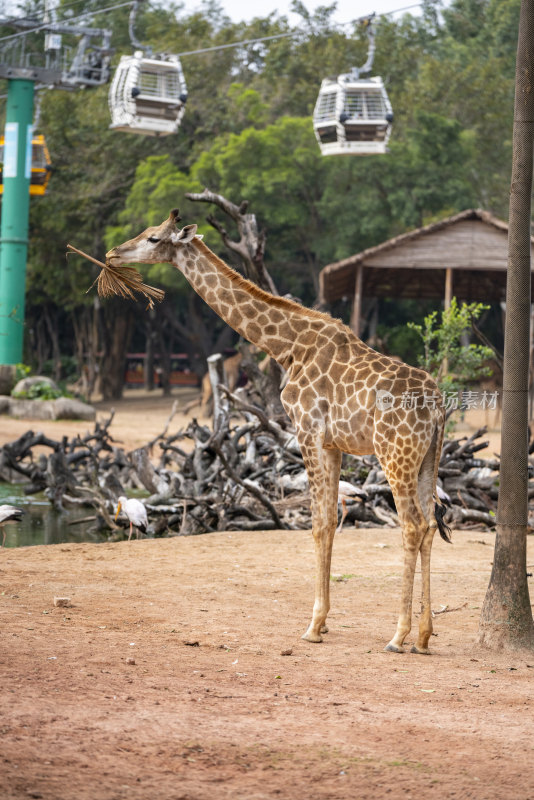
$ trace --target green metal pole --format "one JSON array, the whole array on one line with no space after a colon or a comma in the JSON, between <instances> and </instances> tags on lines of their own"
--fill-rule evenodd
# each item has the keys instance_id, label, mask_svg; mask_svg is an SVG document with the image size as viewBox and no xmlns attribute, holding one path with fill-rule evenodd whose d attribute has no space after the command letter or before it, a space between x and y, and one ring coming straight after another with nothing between
<instances>
[{"instance_id":1,"label":"green metal pole","mask_svg":"<svg viewBox=\"0 0 534 800\"><path fill-rule=\"evenodd\" d=\"M0 365L12 365L22 361L23 353L25 290L29 219L29 187L31 175L31 151L34 87L34 81L19 79L9 79L4 147L2 212L0 230Z\"/></svg>"}]
</instances>

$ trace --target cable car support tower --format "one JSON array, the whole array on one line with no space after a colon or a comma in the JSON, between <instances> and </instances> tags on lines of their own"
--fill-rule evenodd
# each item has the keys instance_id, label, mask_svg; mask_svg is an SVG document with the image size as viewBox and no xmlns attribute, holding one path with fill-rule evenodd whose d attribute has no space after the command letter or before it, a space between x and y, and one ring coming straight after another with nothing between
<instances>
[{"instance_id":1,"label":"cable car support tower","mask_svg":"<svg viewBox=\"0 0 534 800\"><path fill-rule=\"evenodd\" d=\"M30 185L31 178L34 96L36 87L73 90L107 83L110 76L111 30L70 25L47 20L43 21L34 19L0 19L0 25L14 28L18 32L5 38L0 46L0 78L7 79L7 99L3 167L3 193L0 232L0 365L14 365L22 361L23 348L25 289L28 242ZM45 53L37 53L27 47L27 36L38 31L44 33ZM77 49L62 46L63 35L78 37Z\"/></svg>"}]
</instances>

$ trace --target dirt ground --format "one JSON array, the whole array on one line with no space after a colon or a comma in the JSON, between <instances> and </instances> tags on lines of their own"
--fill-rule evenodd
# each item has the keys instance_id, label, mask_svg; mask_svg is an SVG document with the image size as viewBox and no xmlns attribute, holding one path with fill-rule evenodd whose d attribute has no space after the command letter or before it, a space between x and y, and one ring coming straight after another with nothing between
<instances>
[{"instance_id":1,"label":"dirt ground","mask_svg":"<svg viewBox=\"0 0 534 800\"><path fill-rule=\"evenodd\" d=\"M144 445L162 432L176 401L178 408L170 424L168 433L172 434L185 427L190 419L195 415L200 422L209 422L200 415L200 407L196 406L187 414L180 413L180 409L190 401L199 396L199 391L190 387L175 389L171 397L163 397L161 390L146 392L142 390L126 390L122 400L113 402L99 400L93 404L96 409L98 421L105 422L113 410L114 415L110 431L117 444L128 451ZM42 431L53 439L59 439L64 435L71 437L77 434L83 435L94 428L93 422L74 420L59 420L55 421L16 419L0 414L0 446L17 438L28 430Z\"/></svg>"},{"instance_id":2,"label":"dirt ground","mask_svg":"<svg viewBox=\"0 0 534 800\"><path fill-rule=\"evenodd\" d=\"M433 555L433 607L436 613L431 656L397 655L382 651L394 631L400 589L402 552L399 530L343 529L334 544L330 631L318 646L301 640L312 610L314 562L310 532L218 533L204 536L98 544L56 545L0 550L0 799L39 798L46 800L166 800L363 799L424 797L487 800L534 799L534 653L496 654L476 647L478 619L490 574L494 535L486 532L455 532L453 546L437 539ZM118 410L116 423L130 443L140 437L138 415L147 398ZM161 430L169 410L153 420L147 410L143 440ZM534 537L529 537L529 569L534 570ZM70 597L69 607L54 607L54 597ZM5 435L6 418L0 419L0 442Z\"/></svg>"}]
</instances>

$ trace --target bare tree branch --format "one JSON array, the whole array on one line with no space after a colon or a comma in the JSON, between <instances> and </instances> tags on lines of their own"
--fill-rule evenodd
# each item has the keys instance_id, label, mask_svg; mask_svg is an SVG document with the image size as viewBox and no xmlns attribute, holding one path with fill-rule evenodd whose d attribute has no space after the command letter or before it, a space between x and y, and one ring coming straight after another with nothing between
<instances>
[{"instance_id":1,"label":"bare tree branch","mask_svg":"<svg viewBox=\"0 0 534 800\"><path fill-rule=\"evenodd\" d=\"M273 281L264 264L264 257L266 236L264 231L259 231L255 214L246 213L248 206L248 201L244 200L238 207L226 198L205 188L202 193L187 193L186 197L192 201L212 203L217 206L235 222L241 239L237 242L232 240L223 226L210 214L206 220L218 231L226 247L240 257L243 263L246 276L271 294L278 295L278 292Z\"/></svg>"}]
</instances>

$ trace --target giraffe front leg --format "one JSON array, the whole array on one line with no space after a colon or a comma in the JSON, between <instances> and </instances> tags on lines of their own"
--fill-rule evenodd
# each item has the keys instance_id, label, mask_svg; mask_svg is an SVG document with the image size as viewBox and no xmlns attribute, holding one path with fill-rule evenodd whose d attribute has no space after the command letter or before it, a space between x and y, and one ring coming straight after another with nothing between
<instances>
[{"instance_id":1,"label":"giraffe front leg","mask_svg":"<svg viewBox=\"0 0 534 800\"><path fill-rule=\"evenodd\" d=\"M317 465L309 465L310 456L308 451L308 460L307 467L309 476L312 501L312 529L315 545L316 564L315 585L315 597L311 623L302 638L311 642L318 643L322 641L321 633L327 633L326 620L330 605L330 580L332 549L337 520L337 499L341 458L340 451L325 451L321 450Z\"/></svg>"},{"instance_id":2,"label":"giraffe front leg","mask_svg":"<svg viewBox=\"0 0 534 800\"><path fill-rule=\"evenodd\" d=\"M316 643L322 642L321 633L326 633L328 629L325 624L330 605L330 570L333 539L333 534L323 529L313 532L315 541L316 563L315 590L315 597L311 621L306 633L301 637L308 641Z\"/></svg>"},{"instance_id":3,"label":"giraffe front leg","mask_svg":"<svg viewBox=\"0 0 534 800\"><path fill-rule=\"evenodd\" d=\"M430 652L428 648L429 640L433 630L431 606L430 587L430 560L432 544L435 531L435 527L430 527L426 533L420 548L421 558L422 588L421 614L419 626L419 633L417 643L411 648L411 652L415 653L428 655Z\"/></svg>"}]
</instances>

